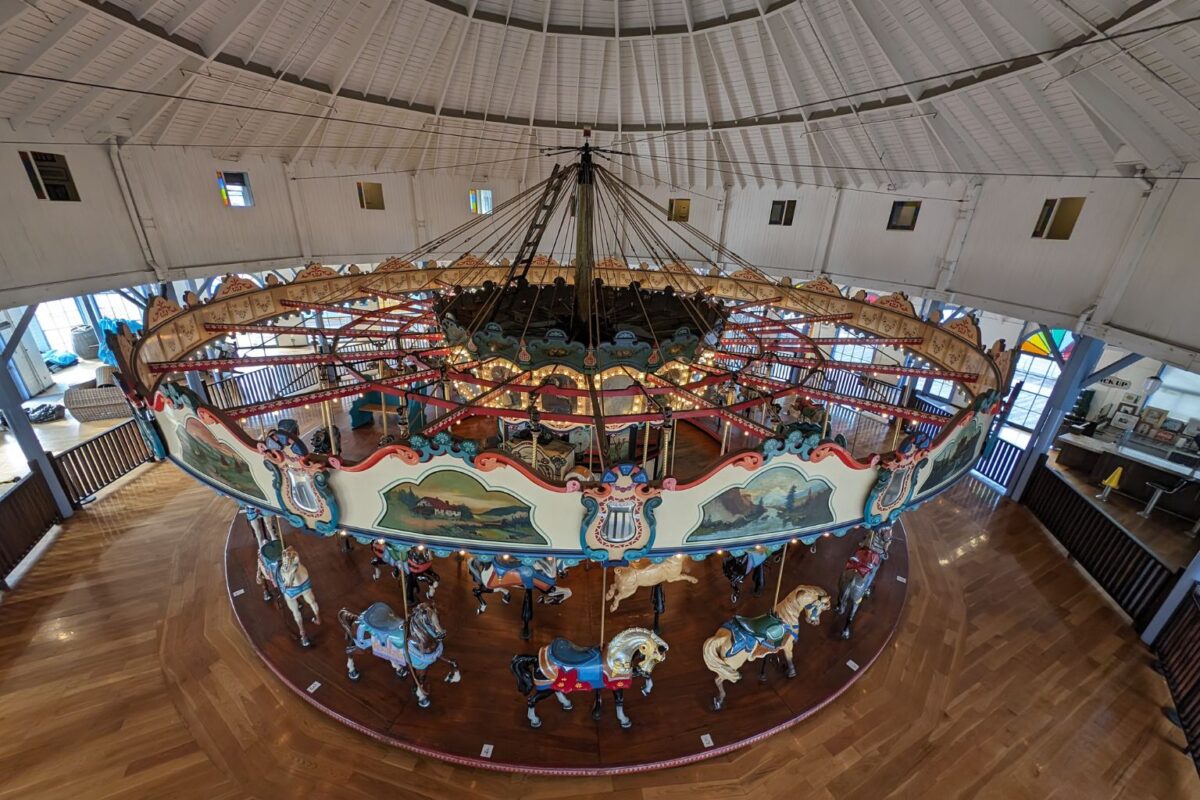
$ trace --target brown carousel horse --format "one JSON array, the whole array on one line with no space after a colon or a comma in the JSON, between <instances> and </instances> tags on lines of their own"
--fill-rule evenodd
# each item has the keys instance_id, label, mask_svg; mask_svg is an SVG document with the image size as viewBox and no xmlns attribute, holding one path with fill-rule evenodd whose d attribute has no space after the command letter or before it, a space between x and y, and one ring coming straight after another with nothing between
<instances>
[{"instance_id":1,"label":"brown carousel horse","mask_svg":"<svg viewBox=\"0 0 1200 800\"><path fill-rule=\"evenodd\" d=\"M476 614L485 613L487 605L483 595L499 592L505 604L510 603L510 590L523 587L525 594L521 614L523 625L520 637L527 640L531 637L529 627L533 614L533 594L535 590L541 592L537 602L553 605L560 604L573 594L569 588L557 586L557 581L566 571L559 568L558 561L553 558L541 558L529 564L504 557L492 560L471 558L468 563L468 569L476 585L472 592L478 603Z\"/></svg>"}]
</instances>

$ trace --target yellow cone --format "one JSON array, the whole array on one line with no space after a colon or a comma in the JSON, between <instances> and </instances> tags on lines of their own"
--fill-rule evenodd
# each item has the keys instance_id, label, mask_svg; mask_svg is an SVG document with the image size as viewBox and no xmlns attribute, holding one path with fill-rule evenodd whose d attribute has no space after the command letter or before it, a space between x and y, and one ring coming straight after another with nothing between
<instances>
[{"instance_id":1,"label":"yellow cone","mask_svg":"<svg viewBox=\"0 0 1200 800\"><path fill-rule=\"evenodd\" d=\"M1113 489L1118 489L1120 481L1122 476L1123 468L1119 466L1103 481L1101 485Z\"/></svg>"}]
</instances>

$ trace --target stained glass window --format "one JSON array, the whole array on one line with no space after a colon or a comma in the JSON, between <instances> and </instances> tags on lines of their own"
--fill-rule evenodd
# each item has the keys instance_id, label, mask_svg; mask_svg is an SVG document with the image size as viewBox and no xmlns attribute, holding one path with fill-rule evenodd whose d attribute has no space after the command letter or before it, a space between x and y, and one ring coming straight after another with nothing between
<instances>
[{"instance_id":1,"label":"stained glass window","mask_svg":"<svg viewBox=\"0 0 1200 800\"><path fill-rule=\"evenodd\" d=\"M493 210L493 204L492 191L489 189L471 189L469 192L469 201L471 213L476 214L490 214Z\"/></svg>"},{"instance_id":2,"label":"stained glass window","mask_svg":"<svg viewBox=\"0 0 1200 800\"><path fill-rule=\"evenodd\" d=\"M247 173L243 172L229 172L217 171L218 185L223 204L228 207L249 207L254 205Z\"/></svg>"},{"instance_id":3,"label":"stained glass window","mask_svg":"<svg viewBox=\"0 0 1200 800\"><path fill-rule=\"evenodd\" d=\"M1075 343L1075 338L1072 332L1065 329L1057 328L1049 330L1051 339L1047 339L1046 334L1040 331L1033 334L1023 342L1020 348L1021 352L1040 357L1053 358L1050 344L1052 340L1064 360L1069 358Z\"/></svg>"}]
</instances>

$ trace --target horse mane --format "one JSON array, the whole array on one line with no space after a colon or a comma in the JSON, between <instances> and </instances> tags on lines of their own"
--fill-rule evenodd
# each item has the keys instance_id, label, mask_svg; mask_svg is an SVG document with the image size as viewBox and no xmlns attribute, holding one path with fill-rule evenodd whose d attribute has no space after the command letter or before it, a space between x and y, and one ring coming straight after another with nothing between
<instances>
[{"instance_id":1,"label":"horse mane","mask_svg":"<svg viewBox=\"0 0 1200 800\"><path fill-rule=\"evenodd\" d=\"M787 595L775 608L776 613L783 619L785 611L794 613L787 616L794 616L798 620L805 606L819 598L824 591L819 587L811 585L802 584ZM812 600L801 603L800 596L807 593L814 595Z\"/></svg>"}]
</instances>

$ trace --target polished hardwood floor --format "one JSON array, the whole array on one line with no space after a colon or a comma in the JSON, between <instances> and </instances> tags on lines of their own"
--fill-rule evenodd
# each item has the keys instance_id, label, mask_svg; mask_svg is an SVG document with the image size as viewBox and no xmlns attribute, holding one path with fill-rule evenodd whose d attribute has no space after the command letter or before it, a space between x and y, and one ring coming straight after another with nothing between
<instances>
[{"instance_id":1,"label":"polished hardwood floor","mask_svg":"<svg viewBox=\"0 0 1200 800\"><path fill-rule=\"evenodd\" d=\"M96 502L67 524L60 540L0 607L0 797L9 798L557 798L562 797L667 798L1101 798L1174 799L1200 796L1200 779L1180 748L1183 737L1160 714L1169 694L1125 619L1065 560L1027 513L970 480L907 516L911 562L909 599L895 640L865 678L814 717L762 743L711 761L667 771L597 778L528 778L449 766L374 742L299 702L254 655L233 619L223 578L222 550L234 506L166 465L158 465Z\"/></svg>"}]
</instances>

